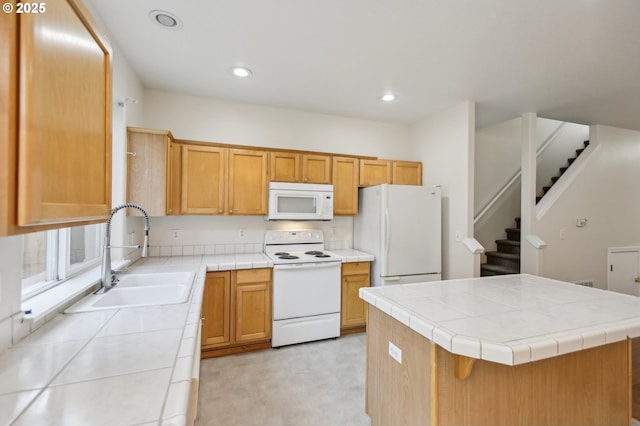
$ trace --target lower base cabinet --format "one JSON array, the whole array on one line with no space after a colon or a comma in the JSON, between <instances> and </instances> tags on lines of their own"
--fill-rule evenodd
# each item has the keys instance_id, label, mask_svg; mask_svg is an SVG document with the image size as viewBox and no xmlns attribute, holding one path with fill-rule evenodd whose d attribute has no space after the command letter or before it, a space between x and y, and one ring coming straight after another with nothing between
<instances>
[{"instance_id":1,"label":"lower base cabinet","mask_svg":"<svg viewBox=\"0 0 640 426\"><path fill-rule=\"evenodd\" d=\"M359 332L364 330L366 326L366 304L359 296L359 289L362 287L370 287L370 262L358 262L354 263L342 263L341 293L341 330L342 334L347 334L351 332Z\"/></svg>"},{"instance_id":2,"label":"lower base cabinet","mask_svg":"<svg viewBox=\"0 0 640 426\"><path fill-rule=\"evenodd\" d=\"M261 348L270 346L272 320L271 301L272 288L271 269L267 268L233 271L208 272L206 276L202 307L202 330L201 345L202 357L209 357Z\"/></svg>"}]
</instances>

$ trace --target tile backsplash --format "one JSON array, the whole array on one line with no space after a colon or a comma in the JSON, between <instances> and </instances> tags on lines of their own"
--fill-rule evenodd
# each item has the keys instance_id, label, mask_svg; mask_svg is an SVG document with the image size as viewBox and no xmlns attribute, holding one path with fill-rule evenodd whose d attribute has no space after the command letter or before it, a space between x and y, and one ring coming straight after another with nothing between
<instances>
[{"instance_id":1,"label":"tile backsplash","mask_svg":"<svg viewBox=\"0 0 640 426\"><path fill-rule=\"evenodd\" d=\"M149 256L179 256L202 255L236 254L247 253L256 253L263 252L263 243L254 243L252 244L211 244L205 245L199 244L193 245L149 246ZM328 250L334 250L352 248L352 240L333 240L331 241L325 241L325 248Z\"/></svg>"}]
</instances>

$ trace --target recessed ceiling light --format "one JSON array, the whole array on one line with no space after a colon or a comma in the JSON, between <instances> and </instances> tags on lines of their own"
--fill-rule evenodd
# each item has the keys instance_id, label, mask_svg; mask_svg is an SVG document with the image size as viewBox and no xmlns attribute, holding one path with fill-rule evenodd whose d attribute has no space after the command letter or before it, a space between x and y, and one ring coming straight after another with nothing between
<instances>
[{"instance_id":1,"label":"recessed ceiling light","mask_svg":"<svg viewBox=\"0 0 640 426\"><path fill-rule=\"evenodd\" d=\"M239 67L233 67L231 70L234 75L241 78L249 77L252 73L253 72L249 69L245 67L237 66Z\"/></svg>"},{"instance_id":2,"label":"recessed ceiling light","mask_svg":"<svg viewBox=\"0 0 640 426\"><path fill-rule=\"evenodd\" d=\"M169 12L161 10L154 10L149 13L150 20L156 24L161 26L166 29L181 29L183 25L181 20L175 15Z\"/></svg>"},{"instance_id":3,"label":"recessed ceiling light","mask_svg":"<svg viewBox=\"0 0 640 426\"><path fill-rule=\"evenodd\" d=\"M397 99L397 95L396 95L392 93L385 93L387 94L383 94L380 98L381 101L386 102L391 102Z\"/></svg>"}]
</instances>

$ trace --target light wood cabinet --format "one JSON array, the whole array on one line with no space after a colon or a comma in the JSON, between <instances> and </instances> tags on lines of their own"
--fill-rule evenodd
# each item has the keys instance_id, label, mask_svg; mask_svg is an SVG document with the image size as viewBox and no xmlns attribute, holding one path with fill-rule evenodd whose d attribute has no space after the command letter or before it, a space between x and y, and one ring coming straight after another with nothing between
<instances>
[{"instance_id":1,"label":"light wood cabinet","mask_svg":"<svg viewBox=\"0 0 640 426\"><path fill-rule=\"evenodd\" d=\"M296 182L320 184L332 184L332 157L329 155L307 154L292 152L281 151L275 152L270 152L270 167L271 173L270 180L281 182Z\"/></svg>"},{"instance_id":2,"label":"light wood cabinet","mask_svg":"<svg viewBox=\"0 0 640 426\"><path fill-rule=\"evenodd\" d=\"M268 164L268 153L264 151L259 151L236 149L230 149L228 159L228 174L227 205L226 209L229 214L240 215L267 215L268 180L267 170Z\"/></svg>"},{"instance_id":3,"label":"light wood cabinet","mask_svg":"<svg viewBox=\"0 0 640 426\"><path fill-rule=\"evenodd\" d=\"M302 180L304 183L327 184L331 184L332 182L331 168L332 164L332 156L323 155L303 154L302 157Z\"/></svg>"},{"instance_id":4,"label":"light wood cabinet","mask_svg":"<svg viewBox=\"0 0 640 426\"><path fill-rule=\"evenodd\" d=\"M391 182L392 184L407 185L422 185L422 162L398 161L394 160L392 163L392 175Z\"/></svg>"},{"instance_id":5,"label":"light wood cabinet","mask_svg":"<svg viewBox=\"0 0 640 426\"><path fill-rule=\"evenodd\" d=\"M359 289L362 287L370 287L370 262L357 262L355 263L342 263L342 270L341 301L341 329L358 329L355 331L361 331L366 325L366 304L359 296Z\"/></svg>"},{"instance_id":6,"label":"light wood cabinet","mask_svg":"<svg viewBox=\"0 0 640 426\"><path fill-rule=\"evenodd\" d=\"M202 329L201 346L210 348L228 345L231 341L231 331L230 333L231 319L230 311L231 307L231 285L230 272L209 272L206 274L201 315L202 315Z\"/></svg>"},{"instance_id":7,"label":"light wood cabinet","mask_svg":"<svg viewBox=\"0 0 640 426\"><path fill-rule=\"evenodd\" d=\"M235 280L234 285L235 293L234 312L235 324L235 343L241 343L271 339L272 318L271 307L271 269L260 269L242 270L234 271Z\"/></svg>"},{"instance_id":8,"label":"light wood cabinet","mask_svg":"<svg viewBox=\"0 0 640 426\"><path fill-rule=\"evenodd\" d=\"M267 181L268 154L264 151L258 151L238 149L230 149L214 146L184 144L182 148L181 193L181 214L234 215L266 215L268 190Z\"/></svg>"},{"instance_id":9,"label":"light wood cabinet","mask_svg":"<svg viewBox=\"0 0 640 426\"><path fill-rule=\"evenodd\" d=\"M218 147L199 145L187 145L182 145L182 168L181 175L182 179L181 204L181 214L202 214L217 215L223 213L225 206L225 174L227 158L227 149Z\"/></svg>"},{"instance_id":10,"label":"light wood cabinet","mask_svg":"<svg viewBox=\"0 0 640 426\"><path fill-rule=\"evenodd\" d=\"M334 155L333 160L332 168L334 191L334 215L358 215L358 194L359 172L359 160L351 157L335 157Z\"/></svg>"},{"instance_id":11,"label":"light wood cabinet","mask_svg":"<svg viewBox=\"0 0 640 426\"><path fill-rule=\"evenodd\" d=\"M202 318L203 322L201 346L203 357L217 356L270 346L272 323L271 268L266 268L218 272L207 272L202 307Z\"/></svg>"},{"instance_id":12,"label":"light wood cabinet","mask_svg":"<svg viewBox=\"0 0 640 426\"><path fill-rule=\"evenodd\" d=\"M290 152L274 152L269 152L270 162L270 180L276 182L301 182L302 158L301 154Z\"/></svg>"},{"instance_id":13,"label":"light wood cabinet","mask_svg":"<svg viewBox=\"0 0 640 426\"><path fill-rule=\"evenodd\" d=\"M361 159L359 167L360 169L359 185L364 187L378 185L386 183L391 183L391 163L387 160L381 160Z\"/></svg>"},{"instance_id":14,"label":"light wood cabinet","mask_svg":"<svg viewBox=\"0 0 640 426\"><path fill-rule=\"evenodd\" d=\"M111 202L111 49L81 2L74 0L50 0L45 13L35 14L2 13L0 20L0 109L0 235L101 221L109 218ZM61 42L69 34L75 42ZM43 37L51 32L55 28L56 37ZM9 1L15 10L16 2Z\"/></svg>"},{"instance_id":15,"label":"light wood cabinet","mask_svg":"<svg viewBox=\"0 0 640 426\"><path fill-rule=\"evenodd\" d=\"M360 174L359 185L364 187L378 185L386 183L388 184L409 185L422 185L422 163L418 162L391 160L384 160L378 159L374 160L368 159L360 159Z\"/></svg>"},{"instance_id":16,"label":"light wood cabinet","mask_svg":"<svg viewBox=\"0 0 640 426\"><path fill-rule=\"evenodd\" d=\"M127 167L127 202L143 206L150 216L161 216L173 214L172 191L171 183L173 179L171 165L173 138L170 132L135 128L128 128Z\"/></svg>"}]
</instances>

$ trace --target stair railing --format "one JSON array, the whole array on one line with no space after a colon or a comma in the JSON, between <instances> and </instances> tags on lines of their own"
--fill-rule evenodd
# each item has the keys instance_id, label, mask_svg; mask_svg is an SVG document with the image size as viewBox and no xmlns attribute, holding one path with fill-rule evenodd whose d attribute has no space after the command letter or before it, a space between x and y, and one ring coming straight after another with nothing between
<instances>
[{"instance_id":1,"label":"stair railing","mask_svg":"<svg viewBox=\"0 0 640 426\"><path fill-rule=\"evenodd\" d=\"M475 217L473 223L476 224L497 202L512 186L514 183L518 181L521 176L521 167L507 182L485 206L481 210ZM562 122L550 135L536 152L536 159L541 154L562 131L566 123Z\"/></svg>"}]
</instances>

